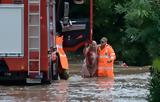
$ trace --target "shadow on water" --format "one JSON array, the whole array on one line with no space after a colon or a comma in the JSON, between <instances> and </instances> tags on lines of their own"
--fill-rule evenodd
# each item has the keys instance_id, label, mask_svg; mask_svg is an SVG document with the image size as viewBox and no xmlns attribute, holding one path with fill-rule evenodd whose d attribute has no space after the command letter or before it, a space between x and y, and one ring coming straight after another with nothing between
<instances>
[{"instance_id":1,"label":"shadow on water","mask_svg":"<svg viewBox=\"0 0 160 102\"><path fill-rule=\"evenodd\" d=\"M73 75L68 79L70 80L60 80L56 81L51 84L45 85L24 86L0 86L0 101L5 102L34 102L38 102L42 101L47 102L147 102L147 97L149 94L148 86L149 82L148 80L149 78L149 73L142 73L144 74L140 74L122 75L120 74L115 76L115 79L101 78L82 78L81 76L77 75Z\"/></svg>"}]
</instances>

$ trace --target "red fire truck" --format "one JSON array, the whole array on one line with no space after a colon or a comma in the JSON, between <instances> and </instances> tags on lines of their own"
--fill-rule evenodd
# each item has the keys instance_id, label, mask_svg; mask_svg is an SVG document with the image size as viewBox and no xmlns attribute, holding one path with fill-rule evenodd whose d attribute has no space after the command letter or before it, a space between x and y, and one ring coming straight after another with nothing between
<instances>
[{"instance_id":1,"label":"red fire truck","mask_svg":"<svg viewBox=\"0 0 160 102\"><path fill-rule=\"evenodd\" d=\"M70 11L73 6L82 7L86 2L82 0L0 0L0 59L0 80L16 80L20 81L22 80L28 83L39 83L47 81L51 82L53 78L54 70L51 64L51 52L56 49L55 45L55 37L57 33L61 33L64 37L64 41L63 46L66 51L75 51L86 43L90 42L92 39L92 0L89 1L90 5L90 11L89 15L87 19L79 18L80 12L76 11L78 15L74 14L74 18L70 15Z\"/></svg>"}]
</instances>

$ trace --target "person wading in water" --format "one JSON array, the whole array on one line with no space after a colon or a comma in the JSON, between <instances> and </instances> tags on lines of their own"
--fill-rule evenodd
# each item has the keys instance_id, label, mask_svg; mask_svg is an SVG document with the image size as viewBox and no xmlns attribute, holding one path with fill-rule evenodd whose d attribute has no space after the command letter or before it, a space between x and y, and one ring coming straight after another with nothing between
<instances>
[{"instance_id":1,"label":"person wading in water","mask_svg":"<svg viewBox=\"0 0 160 102\"><path fill-rule=\"evenodd\" d=\"M85 47L83 52L85 57L84 62L82 66L82 68L81 73L82 77L92 77L96 76L97 66L97 45L96 41L92 41L91 45L90 43L88 47Z\"/></svg>"}]
</instances>

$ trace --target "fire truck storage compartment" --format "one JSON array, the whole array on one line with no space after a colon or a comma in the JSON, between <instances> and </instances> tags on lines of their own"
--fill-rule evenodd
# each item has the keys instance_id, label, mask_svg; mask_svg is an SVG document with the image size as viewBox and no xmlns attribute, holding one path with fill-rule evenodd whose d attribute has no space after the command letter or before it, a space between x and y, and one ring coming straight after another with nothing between
<instances>
[{"instance_id":1,"label":"fire truck storage compartment","mask_svg":"<svg viewBox=\"0 0 160 102\"><path fill-rule=\"evenodd\" d=\"M4 57L5 56L9 57L24 56L24 5L22 4L0 4L0 57Z\"/></svg>"}]
</instances>

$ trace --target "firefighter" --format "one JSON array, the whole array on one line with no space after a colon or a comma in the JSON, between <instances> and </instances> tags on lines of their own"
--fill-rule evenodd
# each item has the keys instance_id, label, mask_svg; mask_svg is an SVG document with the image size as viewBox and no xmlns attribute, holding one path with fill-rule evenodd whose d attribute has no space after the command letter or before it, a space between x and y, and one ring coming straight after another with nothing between
<instances>
[{"instance_id":1,"label":"firefighter","mask_svg":"<svg viewBox=\"0 0 160 102\"><path fill-rule=\"evenodd\" d=\"M67 56L66 55L63 49L62 42L63 44L63 36L61 35L57 35L56 38L56 51L52 53L52 59L54 63L55 61L57 65L56 68L57 66L56 75L55 74L53 79L56 80L58 80L58 76L61 78L59 79L63 79L67 80L69 78L69 74L68 69L69 69Z\"/></svg>"},{"instance_id":2,"label":"firefighter","mask_svg":"<svg viewBox=\"0 0 160 102\"><path fill-rule=\"evenodd\" d=\"M108 39L106 37L102 37L100 41L101 43L99 47L98 45L97 55L98 53L98 66L97 75L101 77L102 76L104 76L114 78L114 68L113 70L114 65L114 61L116 58L115 52L114 51L112 47L108 44L107 43Z\"/></svg>"}]
</instances>

